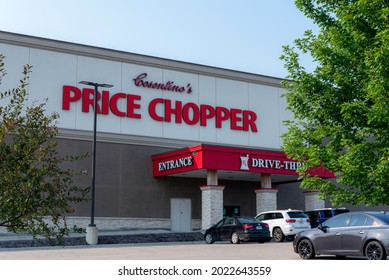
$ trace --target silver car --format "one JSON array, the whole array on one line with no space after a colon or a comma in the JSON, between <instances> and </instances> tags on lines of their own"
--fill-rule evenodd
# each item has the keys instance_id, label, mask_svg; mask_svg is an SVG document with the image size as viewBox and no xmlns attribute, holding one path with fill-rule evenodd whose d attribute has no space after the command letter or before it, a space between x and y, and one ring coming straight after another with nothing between
<instances>
[{"instance_id":1,"label":"silver car","mask_svg":"<svg viewBox=\"0 0 389 280\"><path fill-rule=\"evenodd\" d=\"M382 260L386 259L389 253L389 213L383 212L351 212L336 216L319 225L317 228L306 230L296 235L293 243L294 251L299 254L302 259L311 259L318 255L333 255L340 257L355 255L364 256L371 260Z\"/></svg>"}]
</instances>

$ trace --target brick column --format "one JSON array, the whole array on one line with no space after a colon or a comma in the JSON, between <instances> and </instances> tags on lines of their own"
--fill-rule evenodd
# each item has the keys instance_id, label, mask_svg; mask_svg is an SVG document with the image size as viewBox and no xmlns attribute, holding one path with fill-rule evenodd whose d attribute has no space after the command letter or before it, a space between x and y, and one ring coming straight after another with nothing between
<instances>
[{"instance_id":1,"label":"brick column","mask_svg":"<svg viewBox=\"0 0 389 280\"><path fill-rule=\"evenodd\" d=\"M212 226L223 218L223 191L226 186L212 185L200 186L202 193L202 229L205 230Z\"/></svg>"},{"instance_id":2,"label":"brick column","mask_svg":"<svg viewBox=\"0 0 389 280\"><path fill-rule=\"evenodd\" d=\"M305 200L305 211L309 211L314 209L323 208L325 207L325 201L318 198L318 191L306 191L304 192Z\"/></svg>"},{"instance_id":3,"label":"brick column","mask_svg":"<svg viewBox=\"0 0 389 280\"><path fill-rule=\"evenodd\" d=\"M277 197L278 189L272 188L271 179L271 174L263 173L261 173L261 188L255 190L256 196L256 208L257 214L264 211L275 210L277 209Z\"/></svg>"},{"instance_id":4,"label":"brick column","mask_svg":"<svg viewBox=\"0 0 389 280\"><path fill-rule=\"evenodd\" d=\"M277 197L278 189L265 189L261 188L255 190L256 196L256 208L257 214L264 211L276 210L277 208Z\"/></svg>"}]
</instances>

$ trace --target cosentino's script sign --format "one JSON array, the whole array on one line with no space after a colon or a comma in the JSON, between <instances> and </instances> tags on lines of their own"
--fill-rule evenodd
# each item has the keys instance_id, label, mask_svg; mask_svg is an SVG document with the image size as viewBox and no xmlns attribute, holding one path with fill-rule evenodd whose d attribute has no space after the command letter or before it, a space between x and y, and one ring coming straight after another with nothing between
<instances>
[{"instance_id":1,"label":"cosentino's script sign","mask_svg":"<svg viewBox=\"0 0 389 280\"><path fill-rule=\"evenodd\" d=\"M154 89L167 91L181 93L185 93L189 94L193 92L193 91L191 86L189 82L186 86L175 85L174 81L169 81L165 83L161 83L150 81L146 81L145 78L147 77L147 73L143 73L139 75L134 79L133 79L135 86L140 87L142 87Z\"/></svg>"},{"instance_id":2,"label":"cosentino's script sign","mask_svg":"<svg viewBox=\"0 0 389 280\"><path fill-rule=\"evenodd\" d=\"M150 101L147 105L147 113L154 121L161 122L174 122L178 124L183 123L190 125L208 126L211 122L217 128L229 126L231 130L258 132L256 123L257 117L255 112L238 108L229 108L221 106L214 106L206 104L198 104L191 102L185 103L178 100L174 101L170 99L162 98L158 97ZM145 111L143 107L141 95L118 92L113 94L106 90L98 93L98 103L96 107L98 114L107 115L112 114L121 117L137 119L141 119ZM87 113L94 108L94 89L90 88L86 88L80 89L77 87L65 85L63 91L62 110L70 110L72 104L80 101L82 112ZM155 82L146 80L148 73L142 73L132 80L135 86L153 89L157 91L162 91L180 94L192 94L193 90L191 84L183 85L178 85L171 81L164 83ZM123 102L124 106L120 106Z\"/></svg>"}]
</instances>

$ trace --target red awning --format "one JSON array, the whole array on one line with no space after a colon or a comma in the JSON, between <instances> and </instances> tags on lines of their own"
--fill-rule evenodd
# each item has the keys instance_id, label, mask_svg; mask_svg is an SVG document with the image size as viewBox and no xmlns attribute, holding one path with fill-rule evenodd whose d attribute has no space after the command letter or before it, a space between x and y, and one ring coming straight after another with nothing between
<instances>
[{"instance_id":1,"label":"red awning","mask_svg":"<svg viewBox=\"0 0 389 280\"><path fill-rule=\"evenodd\" d=\"M152 156L153 172L153 176L156 177L181 173L204 169L209 169L239 172L262 173L286 175L297 175L296 170L300 164L294 160L288 159L285 153L279 152L267 151L251 149L205 145L197 145L199 146L190 147L174 151ZM312 172L313 175L317 175L324 178L334 178L333 172L320 168Z\"/></svg>"}]
</instances>

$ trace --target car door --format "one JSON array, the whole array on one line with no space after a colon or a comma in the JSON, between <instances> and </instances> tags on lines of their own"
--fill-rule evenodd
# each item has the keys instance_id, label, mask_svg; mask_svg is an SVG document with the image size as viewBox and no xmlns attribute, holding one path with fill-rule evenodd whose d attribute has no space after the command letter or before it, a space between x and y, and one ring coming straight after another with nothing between
<instances>
[{"instance_id":1,"label":"car door","mask_svg":"<svg viewBox=\"0 0 389 280\"><path fill-rule=\"evenodd\" d=\"M227 219L223 219L217 223L214 227L214 230L212 232L214 242L215 241L221 240L221 233L222 227L224 224L226 220Z\"/></svg>"},{"instance_id":2,"label":"car door","mask_svg":"<svg viewBox=\"0 0 389 280\"><path fill-rule=\"evenodd\" d=\"M342 247L342 233L345 227L346 227L346 223L348 219L349 214L344 214L332 218L323 223L321 227L320 231L316 237L316 244L315 248L317 253L320 254L328 253L329 254L336 254L341 252L343 248Z\"/></svg>"},{"instance_id":3,"label":"car door","mask_svg":"<svg viewBox=\"0 0 389 280\"><path fill-rule=\"evenodd\" d=\"M368 225L372 225L374 221L370 218L363 214L358 213L351 214L347 225L344 229L342 233L342 243L343 249L345 253L353 254L357 254L361 253L363 249L362 247L367 235L368 231Z\"/></svg>"},{"instance_id":4,"label":"car door","mask_svg":"<svg viewBox=\"0 0 389 280\"><path fill-rule=\"evenodd\" d=\"M236 229L236 219L234 218L228 218L224 221L226 222L221 226L220 231L220 239L223 240L230 240L230 237L235 227Z\"/></svg>"}]
</instances>

